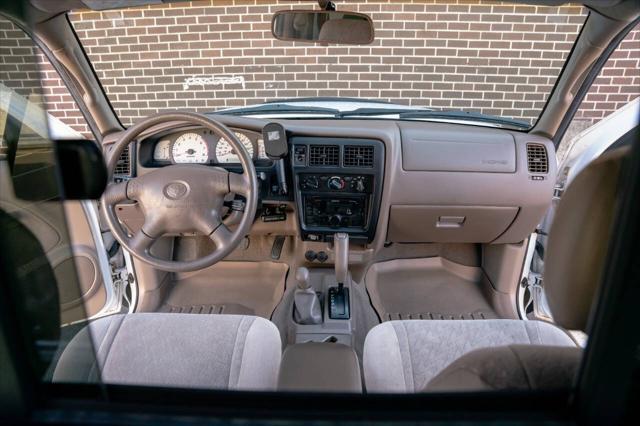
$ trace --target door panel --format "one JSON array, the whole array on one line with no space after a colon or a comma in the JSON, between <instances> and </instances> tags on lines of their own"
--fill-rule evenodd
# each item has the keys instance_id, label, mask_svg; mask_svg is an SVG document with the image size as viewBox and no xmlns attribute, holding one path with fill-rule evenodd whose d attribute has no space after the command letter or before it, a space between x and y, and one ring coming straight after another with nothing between
<instances>
[{"instance_id":1,"label":"door panel","mask_svg":"<svg viewBox=\"0 0 640 426\"><path fill-rule=\"evenodd\" d=\"M0 157L2 169L2 185L0 189L0 207L17 219L32 232L39 241L53 269L57 282L60 304L61 323L66 324L82 320L98 314L108 302L108 293L104 283L111 285L111 276L106 253L98 254L96 243L101 235L94 236L85 208L87 202L73 201L60 202L57 195L54 153L53 145L49 139L48 128L54 127L61 137L72 138L83 138L80 134L57 119L59 104L76 106L69 94L58 91L53 95L40 87L38 70L43 66L47 69L47 78L53 78L55 71L46 58L25 32L6 17L0 16L0 41L6 52L0 59L0 88L1 100L0 134L2 142L14 140L14 144L3 147L7 154Z\"/></svg>"},{"instance_id":2,"label":"door panel","mask_svg":"<svg viewBox=\"0 0 640 426\"><path fill-rule=\"evenodd\" d=\"M55 274L58 279L58 284L60 296L62 322L67 323L79 320L85 312L88 317L94 316L104 307L107 299L104 280L100 268L100 262L89 223L81 202L77 201L68 201L63 204L68 223L68 228L70 236L71 252L57 259L51 259ZM80 292L65 288L66 282L63 278L67 273L77 273L80 286Z\"/></svg>"}]
</instances>

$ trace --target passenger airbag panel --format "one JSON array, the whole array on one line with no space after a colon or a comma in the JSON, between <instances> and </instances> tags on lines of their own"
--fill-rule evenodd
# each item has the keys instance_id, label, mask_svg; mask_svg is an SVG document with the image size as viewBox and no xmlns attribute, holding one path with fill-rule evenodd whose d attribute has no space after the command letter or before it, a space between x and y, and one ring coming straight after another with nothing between
<instances>
[{"instance_id":1,"label":"passenger airbag panel","mask_svg":"<svg viewBox=\"0 0 640 426\"><path fill-rule=\"evenodd\" d=\"M409 171L431 171L476 172L514 173L516 169L516 153L515 142L510 133L470 127L470 128L453 132L450 128L445 131L426 132L410 128L401 128L402 140L403 169Z\"/></svg>"}]
</instances>

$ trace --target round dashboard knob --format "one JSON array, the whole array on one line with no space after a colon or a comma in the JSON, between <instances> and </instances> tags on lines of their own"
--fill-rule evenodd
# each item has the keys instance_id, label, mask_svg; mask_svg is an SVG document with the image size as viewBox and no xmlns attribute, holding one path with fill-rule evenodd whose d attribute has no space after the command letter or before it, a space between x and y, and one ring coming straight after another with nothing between
<instances>
[{"instance_id":1,"label":"round dashboard knob","mask_svg":"<svg viewBox=\"0 0 640 426\"><path fill-rule=\"evenodd\" d=\"M342 222L342 216L340 215L331 215L333 216L329 217L328 222L329 226L332 227L336 228L341 226Z\"/></svg>"},{"instance_id":2,"label":"round dashboard knob","mask_svg":"<svg viewBox=\"0 0 640 426\"><path fill-rule=\"evenodd\" d=\"M329 189L334 190L341 190L345 188L346 184L345 180L342 177L338 176L333 176L328 179L327 184Z\"/></svg>"},{"instance_id":3,"label":"round dashboard knob","mask_svg":"<svg viewBox=\"0 0 640 426\"><path fill-rule=\"evenodd\" d=\"M310 176L305 178L303 182L305 187L309 189L318 189L319 185L318 178L314 176Z\"/></svg>"}]
</instances>

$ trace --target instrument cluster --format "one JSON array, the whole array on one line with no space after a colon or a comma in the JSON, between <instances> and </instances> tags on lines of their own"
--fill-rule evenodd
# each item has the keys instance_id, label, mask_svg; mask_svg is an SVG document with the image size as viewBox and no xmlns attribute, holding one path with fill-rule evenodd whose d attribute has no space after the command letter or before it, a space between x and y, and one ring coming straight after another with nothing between
<instances>
[{"instance_id":1,"label":"instrument cluster","mask_svg":"<svg viewBox=\"0 0 640 426\"><path fill-rule=\"evenodd\" d=\"M240 164L239 157L229 141L213 132L207 129L193 129L167 135L158 139L153 148L152 159L157 165L168 164ZM269 161L265 151L264 142L261 134L242 130L232 129L233 132L254 161Z\"/></svg>"}]
</instances>

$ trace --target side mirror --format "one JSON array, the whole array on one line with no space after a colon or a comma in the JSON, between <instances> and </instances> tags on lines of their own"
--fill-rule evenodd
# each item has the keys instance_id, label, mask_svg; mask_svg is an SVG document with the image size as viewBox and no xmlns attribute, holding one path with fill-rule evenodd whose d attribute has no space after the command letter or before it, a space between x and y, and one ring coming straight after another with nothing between
<instances>
[{"instance_id":1,"label":"side mirror","mask_svg":"<svg viewBox=\"0 0 640 426\"><path fill-rule=\"evenodd\" d=\"M27 201L72 200L100 199L108 180L105 162L100 147L92 140L46 140L38 139L32 144L23 142L17 156L13 154L14 162L9 156L5 156L5 161L0 161L0 166L7 165L6 171L10 175L15 196L19 199Z\"/></svg>"},{"instance_id":2,"label":"side mirror","mask_svg":"<svg viewBox=\"0 0 640 426\"><path fill-rule=\"evenodd\" d=\"M104 158L98 144L89 140L59 140L54 142L59 171L62 185L63 198L67 200L99 199L105 189L108 177Z\"/></svg>"},{"instance_id":3,"label":"side mirror","mask_svg":"<svg viewBox=\"0 0 640 426\"><path fill-rule=\"evenodd\" d=\"M343 44L360 45L369 44L374 41L374 29L372 19L367 15L354 12L322 11L310 10L287 10L276 12L272 19L272 34L277 40L311 42L333 44Z\"/></svg>"}]
</instances>

